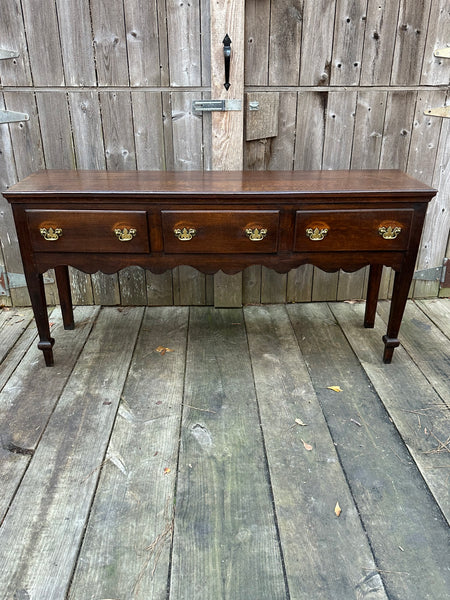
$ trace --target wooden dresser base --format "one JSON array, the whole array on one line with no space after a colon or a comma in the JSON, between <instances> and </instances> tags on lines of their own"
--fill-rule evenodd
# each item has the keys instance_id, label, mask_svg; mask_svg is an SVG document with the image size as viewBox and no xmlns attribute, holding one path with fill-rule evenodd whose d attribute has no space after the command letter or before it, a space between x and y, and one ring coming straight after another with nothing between
<instances>
[{"instance_id":1,"label":"wooden dresser base","mask_svg":"<svg viewBox=\"0 0 450 600\"><path fill-rule=\"evenodd\" d=\"M74 323L68 265L89 273L98 272L111 273L136 264L157 273L182 265L189 265L207 273L236 273L251 265L263 265L282 273L304 264L312 264L326 271L354 271L370 264L364 327L373 327L383 264L396 271L387 332L384 338L383 362L389 363L399 342L398 334L412 278L427 206L437 191L397 170L377 171L257 172L173 172L43 171L32 175L3 193L12 205L25 274L40 340L38 346L43 352L47 367L53 364L53 340L50 335L42 273L54 267L65 329L74 329Z\"/></svg>"}]
</instances>

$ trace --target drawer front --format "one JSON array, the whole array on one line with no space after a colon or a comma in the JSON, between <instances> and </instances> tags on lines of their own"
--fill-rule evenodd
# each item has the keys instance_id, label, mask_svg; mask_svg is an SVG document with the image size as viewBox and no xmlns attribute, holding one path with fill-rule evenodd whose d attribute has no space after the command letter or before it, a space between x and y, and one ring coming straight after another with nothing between
<instances>
[{"instance_id":1,"label":"drawer front","mask_svg":"<svg viewBox=\"0 0 450 600\"><path fill-rule=\"evenodd\" d=\"M279 211L275 210L248 211L242 210L194 210L188 211L174 210L162 211L162 219L164 246L164 252L170 253L276 253L278 246L279 224Z\"/></svg>"},{"instance_id":2,"label":"drawer front","mask_svg":"<svg viewBox=\"0 0 450 600\"><path fill-rule=\"evenodd\" d=\"M408 246L413 210L409 209L399 210L334 210L296 211L295 228L294 251L298 252L333 251L371 251L387 250L398 251L405 250Z\"/></svg>"},{"instance_id":3,"label":"drawer front","mask_svg":"<svg viewBox=\"0 0 450 600\"><path fill-rule=\"evenodd\" d=\"M149 252L149 247L146 211L125 211L27 210L27 216L32 246L35 251L66 252L93 252L134 253Z\"/></svg>"}]
</instances>

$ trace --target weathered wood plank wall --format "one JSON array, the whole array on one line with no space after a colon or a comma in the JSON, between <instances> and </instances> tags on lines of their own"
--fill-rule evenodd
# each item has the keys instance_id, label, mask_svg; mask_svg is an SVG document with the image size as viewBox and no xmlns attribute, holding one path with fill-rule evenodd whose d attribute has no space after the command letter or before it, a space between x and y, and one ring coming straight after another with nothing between
<instances>
[{"instance_id":1,"label":"weathered wood plank wall","mask_svg":"<svg viewBox=\"0 0 450 600\"><path fill-rule=\"evenodd\" d=\"M450 121L425 115L424 110L449 103L450 60L434 57L433 50L450 44L450 12L447 0L376 0L245 0L245 93L257 97L262 107L260 120L252 115L243 134L245 169L280 169L399 168L440 189L427 218L418 268L440 266L443 256L449 256L450 192ZM38 0L13 0L0 4L0 48L18 50L19 58L0 60L0 107L30 114L29 121L0 126L0 184L3 189L39 168L154 169L210 169L212 165L211 115L200 116L191 111L192 100L211 97L210 0L177 1L171 0L77 0L73 2ZM116 275L71 273L74 299L77 304L214 304L214 289L220 289L220 304L227 304L226 285L186 266L161 275L130 268ZM364 296L366 270L353 274L326 274L308 265L283 275L255 266L243 272L241 297L244 303L347 299ZM21 264L9 206L0 196L0 270L4 262L9 273L21 273ZM1 303L27 304L28 298L25 287L13 287ZM416 282L412 294L431 297L440 293L436 282ZM388 297L392 278L386 269L381 294ZM229 306L240 302L235 285L230 286ZM46 285L50 302L57 302L55 284ZM224 31L216 43L221 47ZM232 60L243 61L236 53Z\"/></svg>"}]
</instances>

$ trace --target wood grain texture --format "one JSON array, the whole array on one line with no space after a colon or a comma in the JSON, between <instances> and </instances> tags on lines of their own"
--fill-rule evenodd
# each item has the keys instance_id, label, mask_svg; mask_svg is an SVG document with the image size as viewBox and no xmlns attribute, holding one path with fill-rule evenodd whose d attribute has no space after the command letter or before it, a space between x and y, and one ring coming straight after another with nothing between
<instances>
[{"instance_id":1,"label":"wood grain texture","mask_svg":"<svg viewBox=\"0 0 450 600\"><path fill-rule=\"evenodd\" d=\"M397 25L400 0L368 0L367 7L367 15L360 83L365 86L384 85L388 85L390 81Z\"/></svg>"},{"instance_id":2,"label":"wood grain texture","mask_svg":"<svg viewBox=\"0 0 450 600\"><path fill-rule=\"evenodd\" d=\"M9 85L12 86L26 86L31 85L32 81L23 16L20 0L14 0L2 4L2 9L0 23L0 32L1 48L17 52L19 56L15 58L0 61L0 81L3 86Z\"/></svg>"},{"instance_id":3,"label":"wood grain texture","mask_svg":"<svg viewBox=\"0 0 450 600\"><path fill-rule=\"evenodd\" d=\"M104 456L108 436L99 436L98 431L111 429L142 317L142 312L138 310L129 314L112 309L104 309L97 322L95 332L86 346L52 416L37 450L5 519L0 534L2 541L0 548L2 557L0 571L1 588L11 597L19 590L28 590L36 597L58 600L65 596L71 579L73 558L77 553ZM94 364L89 354L96 348L101 348L101 355ZM18 548L17 526L24 532ZM29 504L30 493L35 499L33 506ZM79 384L83 381L83 394L79 394ZM65 505L63 517L60 513L62 501ZM65 489L65 502L59 493ZM49 575L58 573L58 578Z\"/></svg>"},{"instance_id":4,"label":"wood grain texture","mask_svg":"<svg viewBox=\"0 0 450 600\"><path fill-rule=\"evenodd\" d=\"M333 43L333 33L336 5L336 0L304 0L303 19L303 31L313 33L310 35L304 35L302 39L301 54L300 77L300 85L307 86L330 85L331 66Z\"/></svg>"},{"instance_id":5,"label":"wood grain texture","mask_svg":"<svg viewBox=\"0 0 450 600\"><path fill-rule=\"evenodd\" d=\"M172 596L208 600L212 598L248 596L273 600L286 598L281 561L276 537L260 431L257 421L254 386L249 374L249 357L242 312L230 309L191 309L185 385L184 408L179 462L172 565L170 585ZM255 461L261 466L249 476L248 464Z\"/></svg>"},{"instance_id":6,"label":"wood grain texture","mask_svg":"<svg viewBox=\"0 0 450 600\"><path fill-rule=\"evenodd\" d=\"M298 85L299 75L304 0L279 0L275 2L271 2L268 69L269 75L269 86L294 86Z\"/></svg>"},{"instance_id":7,"label":"wood grain texture","mask_svg":"<svg viewBox=\"0 0 450 600\"><path fill-rule=\"evenodd\" d=\"M181 2L177 0L166 0L167 33L169 52L169 63L170 85L175 87L184 86L201 86L201 41L199 0L192 2Z\"/></svg>"},{"instance_id":8,"label":"wood grain texture","mask_svg":"<svg viewBox=\"0 0 450 600\"><path fill-rule=\"evenodd\" d=\"M83 600L95 594L98 598L115 598L128 597L136 600L161 599L166 597L172 539L179 429L183 400L183 384L188 316L188 308L162 308L146 311L138 339L133 360L121 398L118 414L108 447L76 570L71 585L69 600ZM162 355L154 350L160 346L169 347L172 351ZM165 468L171 469L166 475Z\"/></svg>"},{"instance_id":9,"label":"wood grain texture","mask_svg":"<svg viewBox=\"0 0 450 600\"><path fill-rule=\"evenodd\" d=\"M28 2L22 3L23 16L32 75L33 85L44 86L63 86L65 82L63 67L56 3L45 0L37 0L32 3ZM42 43L42 36L45 31L45 44Z\"/></svg>"},{"instance_id":10,"label":"wood grain texture","mask_svg":"<svg viewBox=\"0 0 450 600\"><path fill-rule=\"evenodd\" d=\"M338 455L304 361L300 354L290 320L295 313L279 307L253 307L245 309L245 316L268 462L281 541L284 552L287 579L291 600L319 597L328 598L352 598L370 587L372 598L387 599L380 577L376 572L372 554L349 489L340 469ZM333 512L337 500L344 511L338 519ZM297 418L307 424L301 428L294 423ZM302 439L312 446L312 451L305 450ZM332 539L333 552L326 551Z\"/></svg>"},{"instance_id":11,"label":"wood grain texture","mask_svg":"<svg viewBox=\"0 0 450 600\"><path fill-rule=\"evenodd\" d=\"M123 0L90 0L90 6L97 75L97 81L99 86L127 86L129 82L124 11Z\"/></svg>"},{"instance_id":12,"label":"wood grain texture","mask_svg":"<svg viewBox=\"0 0 450 600\"><path fill-rule=\"evenodd\" d=\"M426 84L430 85L437 84L447 85L450 78L450 65L448 59L444 59L434 56L434 50L444 48L449 45L450 17L450 9L446 0L434 0L431 4L430 15L428 23L427 35L422 66L421 81L422 85Z\"/></svg>"},{"instance_id":13,"label":"wood grain texture","mask_svg":"<svg viewBox=\"0 0 450 600\"><path fill-rule=\"evenodd\" d=\"M387 92L369 91L358 91L355 121L355 126L352 151L351 166L352 169L377 169L379 164L383 137L384 123L386 108Z\"/></svg>"},{"instance_id":14,"label":"wood grain texture","mask_svg":"<svg viewBox=\"0 0 450 600\"><path fill-rule=\"evenodd\" d=\"M360 80L361 67L366 20L366 16L367 0L337 0L333 42L333 59L331 67L331 85L358 85Z\"/></svg>"},{"instance_id":15,"label":"wood grain texture","mask_svg":"<svg viewBox=\"0 0 450 600\"><path fill-rule=\"evenodd\" d=\"M439 439L446 440L448 436L449 420L447 407L417 366L409 360L403 348L398 348L395 361L387 374L375 361L372 352L378 341L384 326L379 320L375 322L375 328L371 331L366 330L368 345L363 349L357 346L362 327L355 323L363 308L358 305L332 305L333 312L372 383L376 385L376 390L385 407L401 435L407 442L409 452L447 521L450 516L450 497L446 478L442 476L442 468L448 468L448 452L435 452L438 443L432 433ZM427 528L426 538L432 543L433 535L428 536L431 530ZM412 578L416 585L420 585L420 576Z\"/></svg>"},{"instance_id":16,"label":"wood grain texture","mask_svg":"<svg viewBox=\"0 0 450 600\"><path fill-rule=\"evenodd\" d=\"M69 2L62 0L56 0L57 15L65 80L66 86L92 86L96 85L95 67L91 28L91 20L89 4L84 0L77 0Z\"/></svg>"},{"instance_id":17,"label":"wood grain texture","mask_svg":"<svg viewBox=\"0 0 450 600\"><path fill-rule=\"evenodd\" d=\"M412 3L405 0L400 0L400 6L395 46L392 67L391 80L391 84L396 85L413 85L419 83L422 69L423 56L426 38L426 32L430 14L431 0L424 0Z\"/></svg>"},{"instance_id":18,"label":"wood grain texture","mask_svg":"<svg viewBox=\"0 0 450 600\"><path fill-rule=\"evenodd\" d=\"M159 43L158 0L132 0L124 3L127 49L130 78L130 85L135 87L146 86L161 86L161 71L167 71L168 65L162 65ZM161 44L164 44L164 37L161 37Z\"/></svg>"},{"instance_id":19,"label":"wood grain texture","mask_svg":"<svg viewBox=\"0 0 450 600\"><path fill-rule=\"evenodd\" d=\"M344 335L340 328L354 319L350 315L361 314L364 306L339 303L330 307L338 318L338 324L325 304L297 305L288 308L301 349L309 368L310 375L343 467L364 528L370 539L377 567L380 571L388 597L437 597L444 595L448 573L441 571L442 577L426 577L436 556L445 561L440 551L445 545L448 534L446 523L436 505L398 432L397 416L418 417L397 409L392 424L376 394L384 398L381 389L385 380L395 387L400 384L393 373L377 373L378 377L371 377L372 387L367 380L368 367L365 361L360 365L345 337L349 335L349 326L344 326ZM413 438L419 437L416 418L415 428L410 430L406 439L408 447L414 444ZM338 385L343 390L340 394L326 388L330 385ZM398 396L392 395L390 404L398 406L400 402ZM413 380L416 385L421 376L417 371ZM421 544L412 544L411 539L421 539ZM411 569L412 564L422 565L420 569ZM315 334L320 322L321 336ZM392 521L387 525L386 514ZM383 456L383 468L381 464L379 456Z\"/></svg>"},{"instance_id":20,"label":"wood grain texture","mask_svg":"<svg viewBox=\"0 0 450 600\"><path fill-rule=\"evenodd\" d=\"M269 73L268 67L269 61L269 42L270 20L271 0L246 0L245 5L245 85L267 85Z\"/></svg>"}]
</instances>

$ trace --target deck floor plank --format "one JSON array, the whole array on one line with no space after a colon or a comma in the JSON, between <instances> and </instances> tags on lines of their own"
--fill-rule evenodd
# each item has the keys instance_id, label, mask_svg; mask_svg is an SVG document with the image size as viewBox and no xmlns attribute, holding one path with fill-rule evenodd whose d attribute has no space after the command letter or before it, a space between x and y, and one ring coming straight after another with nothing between
<instances>
[{"instance_id":1,"label":"deck floor plank","mask_svg":"<svg viewBox=\"0 0 450 600\"><path fill-rule=\"evenodd\" d=\"M24 308L16 309L0 310L0 338L1 342L0 349L0 363L2 362L21 336L33 319L33 314L30 308Z\"/></svg>"},{"instance_id":2,"label":"deck floor plank","mask_svg":"<svg viewBox=\"0 0 450 600\"><path fill-rule=\"evenodd\" d=\"M281 306L269 307L249 307L245 309L246 324L267 453L291 600L354 598L387 599L384 588L376 568L369 542L363 528L319 403L285 308ZM343 510L339 517L334 513L337 501ZM305 450L301 439L312 445L312 450ZM294 422L299 417L306 425L301 427Z\"/></svg>"},{"instance_id":3,"label":"deck floor plank","mask_svg":"<svg viewBox=\"0 0 450 600\"><path fill-rule=\"evenodd\" d=\"M364 305L341 303L215 309L211 307L76 307L74 331L63 331L59 307L50 314L55 340L55 367L45 369L42 354L35 346L34 322L17 321L0 369L0 598L11 600L377 600L447 600L450 583L448 570L450 461L448 448L449 426L447 357L450 337L450 301L442 299L409 302L400 334L403 346L395 350L392 365L381 364L387 305L380 304L374 331L362 328ZM336 500L343 510L339 518L333 513ZM342 386L340 394L326 388L330 385ZM175 352L154 352L159 345ZM0 327L8 321L1 310ZM294 424L299 417L307 426Z\"/></svg>"},{"instance_id":4,"label":"deck floor plank","mask_svg":"<svg viewBox=\"0 0 450 600\"><path fill-rule=\"evenodd\" d=\"M450 339L433 323L414 302L408 302L406 308L400 336L402 345L439 395L450 409ZM378 309L379 314L386 323L389 315L389 303L380 301ZM450 324L448 333L450 336Z\"/></svg>"},{"instance_id":5,"label":"deck floor plank","mask_svg":"<svg viewBox=\"0 0 450 600\"><path fill-rule=\"evenodd\" d=\"M362 305L345 305L331 304L332 310L375 389L398 430L405 444L446 519L450 523L450 491L448 470L450 466L450 454L446 448L440 449L439 441L446 442L450 434L450 416L448 408L404 349L400 347L396 349L392 363L385 366L379 359L382 345L380 341L385 328L381 320L377 320L373 330L366 330L361 327L364 309Z\"/></svg>"},{"instance_id":6,"label":"deck floor plank","mask_svg":"<svg viewBox=\"0 0 450 600\"><path fill-rule=\"evenodd\" d=\"M89 334L99 308L88 307L76 308L75 314L78 320L76 332L64 331L59 308L50 313L53 324L52 331L58 340L58 360L55 368L45 369L42 353L34 344L29 349L18 366L17 362L23 350L23 341L21 337L0 367L4 368L0 373L12 373L0 393L0 439L4 458L2 482L0 493L0 520L2 520L28 465L29 460L36 448ZM24 334L27 345L30 334L28 329ZM17 460L19 454L23 459ZM12 458L9 454L17 455Z\"/></svg>"},{"instance_id":7,"label":"deck floor plank","mask_svg":"<svg viewBox=\"0 0 450 600\"><path fill-rule=\"evenodd\" d=\"M142 309L120 312L116 309L103 309L53 413L0 529L0 586L5 598L22 598L60 600L65 597L70 580L98 476L126 377L142 315ZM52 369L41 368L42 373L56 371Z\"/></svg>"},{"instance_id":8,"label":"deck floor plank","mask_svg":"<svg viewBox=\"0 0 450 600\"><path fill-rule=\"evenodd\" d=\"M288 306L302 352L307 363L344 470L373 549L389 598L420 598L432 600L443 596L447 584L445 547L448 533L446 524L400 436L390 419L335 319L326 304ZM339 304L339 316L343 321L348 313L353 312L353 305ZM381 345L378 337L376 360L381 363ZM343 392L332 391L327 386L339 386ZM362 313L358 325L362 329ZM419 545L413 540L422 540ZM384 365L386 371L391 366Z\"/></svg>"},{"instance_id":9,"label":"deck floor plank","mask_svg":"<svg viewBox=\"0 0 450 600\"><path fill-rule=\"evenodd\" d=\"M191 308L179 466L170 592L171 600L255 598L259 600L286 600L286 592L262 441L242 310L206 308Z\"/></svg>"},{"instance_id":10,"label":"deck floor plank","mask_svg":"<svg viewBox=\"0 0 450 600\"><path fill-rule=\"evenodd\" d=\"M146 312L135 350L135 354L123 393L92 510L71 587L70 600L85 600L89 598L133 598L133 600L166 600L171 547L179 432L183 397L185 354L189 308L154 308ZM161 354L154 350L159 347L168 348L172 351Z\"/></svg>"}]
</instances>

